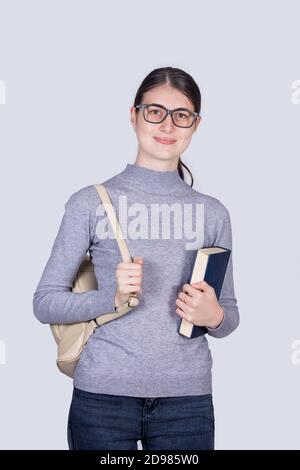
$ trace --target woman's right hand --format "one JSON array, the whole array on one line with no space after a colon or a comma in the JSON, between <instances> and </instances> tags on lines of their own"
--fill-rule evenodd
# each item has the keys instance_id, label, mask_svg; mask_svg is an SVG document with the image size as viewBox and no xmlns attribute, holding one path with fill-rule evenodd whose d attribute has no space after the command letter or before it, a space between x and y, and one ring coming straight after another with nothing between
<instances>
[{"instance_id":1,"label":"woman's right hand","mask_svg":"<svg viewBox=\"0 0 300 470\"><path fill-rule=\"evenodd\" d=\"M115 295L115 306L116 308L128 300L131 293L138 295L142 292L141 283L142 285L143 269L143 259L140 257L134 257L132 262L124 262L118 263L115 275L117 283L117 287Z\"/></svg>"}]
</instances>

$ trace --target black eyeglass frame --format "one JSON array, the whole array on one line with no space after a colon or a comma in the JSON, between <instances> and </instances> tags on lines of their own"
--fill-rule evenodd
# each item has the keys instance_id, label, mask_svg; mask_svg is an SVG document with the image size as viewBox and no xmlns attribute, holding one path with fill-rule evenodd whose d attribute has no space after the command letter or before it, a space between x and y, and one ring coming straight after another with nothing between
<instances>
[{"instance_id":1,"label":"black eyeglass frame","mask_svg":"<svg viewBox=\"0 0 300 470\"><path fill-rule=\"evenodd\" d=\"M135 108L139 109L139 108L143 109L143 116L146 121L151 123L154 124L159 124L163 122L169 114L170 114L173 124L178 127L183 128L189 128L194 124L197 117L201 117L200 113L194 112L191 111L186 108L177 108L172 110L168 109L162 105L154 103L150 103L152 104L140 104L135 106ZM165 116L161 121L155 122L150 121L146 119L145 114L145 109L150 106L154 106L163 109L167 112ZM174 122L173 116L173 112L175 112L176 111L187 111L193 115L194 119L192 123L188 126L180 126Z\"/></svg>"}]
</instances>

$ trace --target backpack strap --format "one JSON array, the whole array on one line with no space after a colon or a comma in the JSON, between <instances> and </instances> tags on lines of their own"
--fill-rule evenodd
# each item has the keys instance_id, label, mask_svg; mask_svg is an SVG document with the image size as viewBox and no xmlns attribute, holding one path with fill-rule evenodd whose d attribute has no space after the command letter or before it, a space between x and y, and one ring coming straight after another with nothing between
<instances>
[{"instance_id":1,"label":"backpack strap","mask_svg":"<svg viewBox=\"0 0 300 470\"><path fill-rule=\"evenodd\" d=\"M132 262L133 260L131 256L123 235L122 230L117 218L114 206L112 204L108 193L104 185L100 184L95 184L97 191L102 202L108 217L110 224L112 228L120 250L123 262Z\"/></svg>"},{"instance_id":2,"label":"backpack strap","mask_svg":"<svg viewBox=\"0 0 300 470\"><path fill-rule=\"evenodd\" d=\"M114 206L112 204L108 192L103 184L94 184L96 189L102 202L110 223L120 250L123 262L133 262L133 259L130 253L127 245L124 238L121 227L117 218ZM116 312L122 315L138 305L139 300L136 294L132 293L129 296L128 300L116 308ZM98 325L102 324L104 319L103 316L99 316L95 320Z\"/></svg>"}]
</instances>

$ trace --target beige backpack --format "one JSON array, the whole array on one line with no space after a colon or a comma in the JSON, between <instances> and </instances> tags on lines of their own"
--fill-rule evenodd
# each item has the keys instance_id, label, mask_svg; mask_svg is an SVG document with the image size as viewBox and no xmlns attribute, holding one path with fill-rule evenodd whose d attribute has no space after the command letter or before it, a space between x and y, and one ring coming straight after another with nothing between
<instances>
[{"instance_id":1,"label":"beige backpack","mask_svg":"<svg viewBox=\"0 0 300 470\"><path fill-rule=\"evenodd\" d=\"M57 345L57 358L56 362L60 371L70 377L73 377L76 366L85 345L96 327L122 316L138 305L139 301L138 297L134 294L130 294L128 300L117 308L115 312L106 313L92 320L88 321L71 324L51 324L50 326ZM101 184L94 184L97 190L105 209L120 250L123 262L132 262L133 260L130 254L122 233L115 211L105 187ZM92 262L89 255L86 255L79 268L77 274L73 283L72 292L82 293L91 290L97 290L98 286Z\"/></svg>"}]
</instances>

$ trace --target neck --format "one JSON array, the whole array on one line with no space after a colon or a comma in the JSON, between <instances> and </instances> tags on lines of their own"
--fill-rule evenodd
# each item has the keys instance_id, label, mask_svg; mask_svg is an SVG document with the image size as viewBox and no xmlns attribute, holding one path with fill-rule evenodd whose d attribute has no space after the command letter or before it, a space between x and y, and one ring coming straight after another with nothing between
<instances>
[{"instance_id":1,"label":"neck","mask_svg":"<svg viewBox=\"0 0 300 470\"><path fill-rule=\"evenodd\" d=\"M154 170L159 171L173 171L177 170L178 166L178 158L170 160L163 160L153 159L149 160L149 158L146 158L141 155L138 155L135 162L135 165Z\"/></svg>"}]
</instances>

